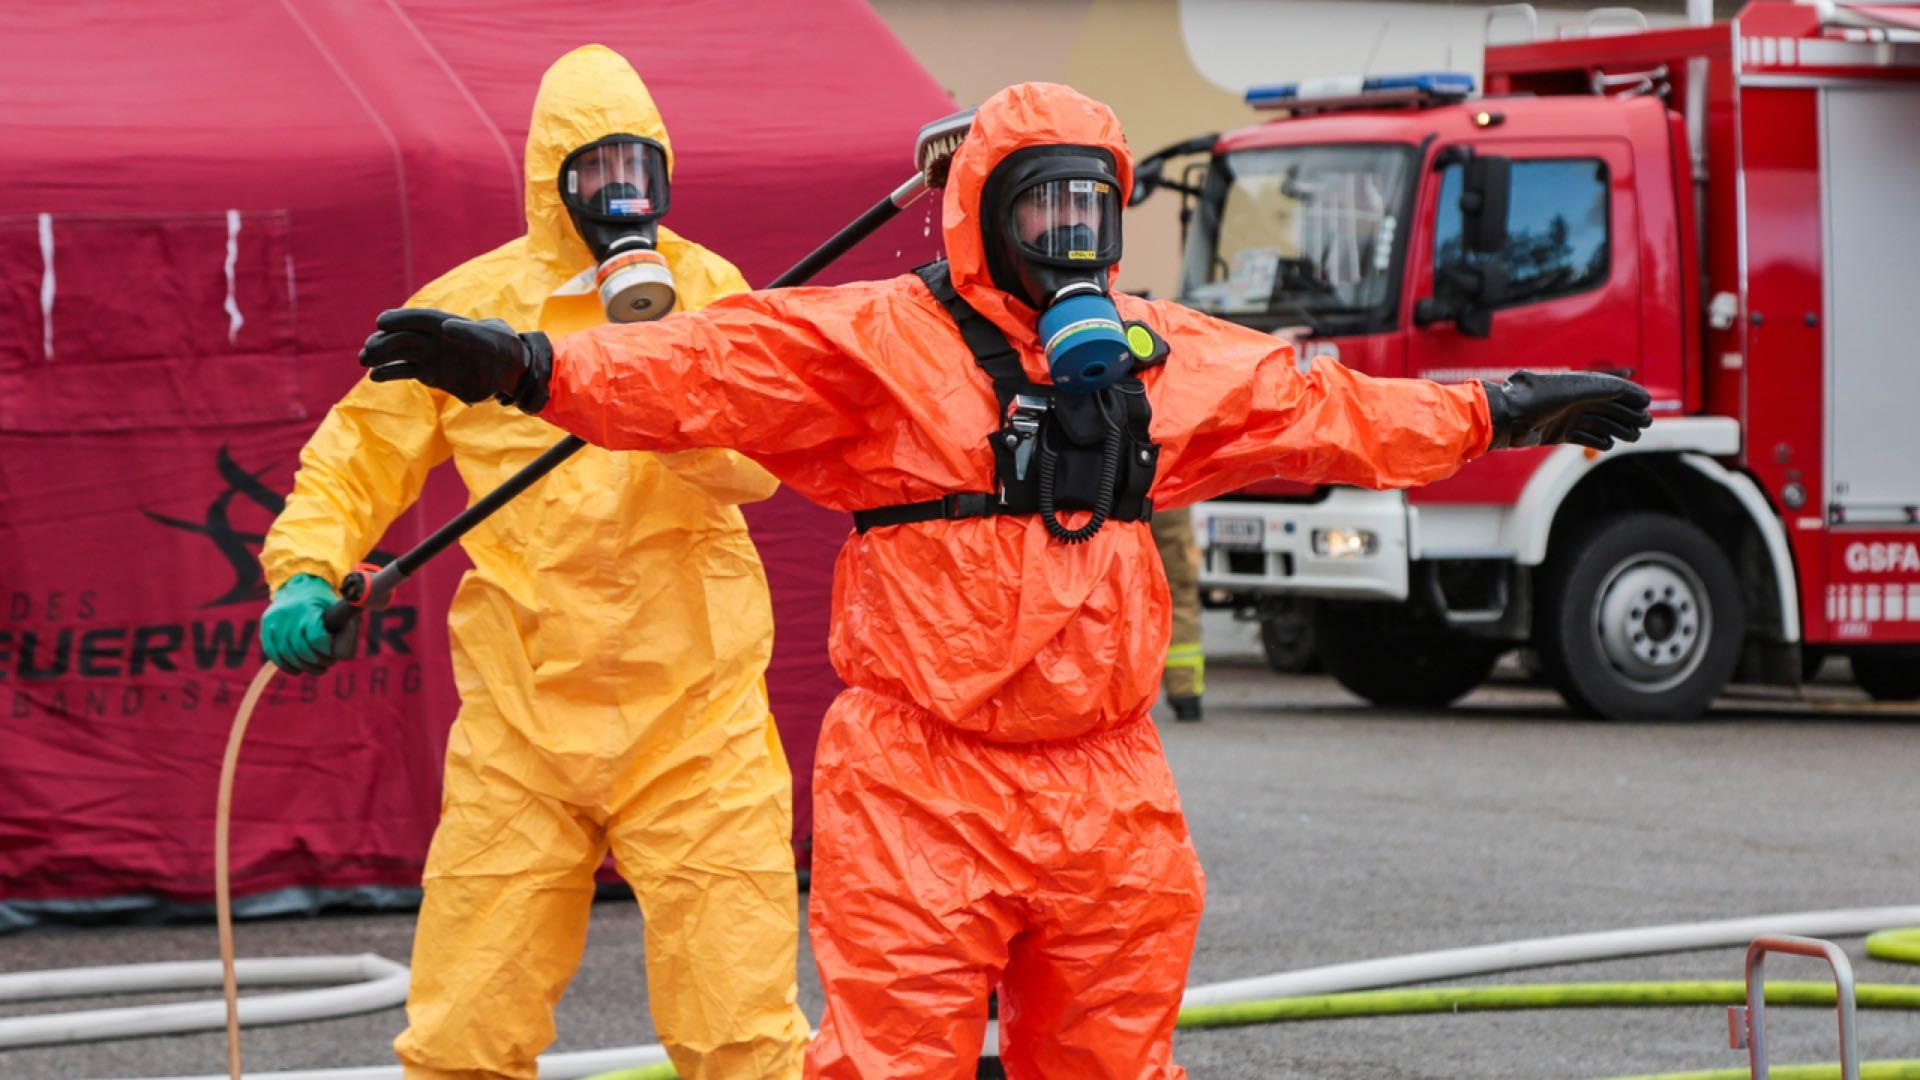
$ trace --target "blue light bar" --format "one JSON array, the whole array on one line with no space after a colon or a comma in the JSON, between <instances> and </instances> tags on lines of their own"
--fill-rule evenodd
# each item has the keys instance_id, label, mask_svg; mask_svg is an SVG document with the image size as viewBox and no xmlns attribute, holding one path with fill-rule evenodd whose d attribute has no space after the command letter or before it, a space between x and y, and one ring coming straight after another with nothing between
<instances>
[{"instance_id":1,"label":"blue light bar","mask_svg":"<svg viewBox=\"0 0 1920 1080\"><path fill-rule=\"evenodd\" d=\"M1431 100L1457 100L1471 95L1475 88L1473 75L1462 72L1426 72L1418 74L1361 78L1356 76L1326 78L1250 88L1245 95L1246 103L1256 108L1296 109L1337 102L1362 107L1369 98L1385 101Z\"/></svg>"}]
</instances>

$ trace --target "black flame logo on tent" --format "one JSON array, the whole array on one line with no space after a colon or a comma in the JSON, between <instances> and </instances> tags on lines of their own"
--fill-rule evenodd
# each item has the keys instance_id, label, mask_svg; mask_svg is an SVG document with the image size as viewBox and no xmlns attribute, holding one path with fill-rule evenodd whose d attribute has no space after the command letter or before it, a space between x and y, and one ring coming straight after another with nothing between
<instances>
[{"instance_id":1,"label":"black flame logo on tent","mask_svg":"<svg viewBox=\"0 0 1920 1080\"><path fill-rule=\"evenodd\" d=\"M285 506L285 499L260 479L272 464L250 473L237 463L223 445L218 450L215 469L228 486L211 501L200 523L172 517L141 508L146 517L166 526L208 537L233 571L234 583L225 593L201 606L209 608L235 603L264 601L270 596L257 555L265 540L264 533L242 531L231 523L229 510L236 498L243 498L276 518ZM383 564L393 558L391 554L376 549L368 561Z\"/></svg>"}]
</instances>

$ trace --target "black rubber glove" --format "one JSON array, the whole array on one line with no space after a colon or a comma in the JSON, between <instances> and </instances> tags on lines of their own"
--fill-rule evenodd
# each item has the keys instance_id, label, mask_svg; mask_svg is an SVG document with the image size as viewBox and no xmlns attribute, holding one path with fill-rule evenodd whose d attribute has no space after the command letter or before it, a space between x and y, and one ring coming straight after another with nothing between
<instances>
[{"instance_id":1,"label":"black rubber glove","mask_svg":"<svg viewBox=\"0 0 1920 1080\"><path fill-rule=\"evenodd\" d=\"M1536 373L1520 370L1503 383L1484 381L1494 433L1490 449L1535 447L1570 442L1604 452L1616 441L1635 442L1651 421L1648 409L1651 397L1644 388L1628 380L1600 373Z\"/></svg>"},{"instance_id":2,"label":"black rubber glove","mask_svg":"<svg viewBox=\"0 0 1920 1080\"><path fill-rule=\"evenodd\" d=\"M517 334L504 320L475 321L431 308L406 308L383 311L358 358L362 366L371 368L371 379L377 383L411 378L445 391L469 405L491 398L536 414L547 404L552 365L552 346L543 332Z\"/></svg>"}]
</instances>

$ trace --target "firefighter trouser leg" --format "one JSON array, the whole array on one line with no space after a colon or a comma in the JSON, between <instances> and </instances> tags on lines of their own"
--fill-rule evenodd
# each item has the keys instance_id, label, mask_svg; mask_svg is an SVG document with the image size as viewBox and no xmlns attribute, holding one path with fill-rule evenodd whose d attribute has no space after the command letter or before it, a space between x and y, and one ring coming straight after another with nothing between
<instances>
[{"instance_id":1,"label":"firefighter trouser leg","mask_svg":"<svg viewBox=\"0 0 1920 1080\"><path fill-rule=\"evenodd\" d=\"M792 1080L800 1075L810 1027L797 1005L798 897L791 843L791 778L763 692L757 688L732 718L708 723L670 749L681 765L661 770L608 822L613 854L624 877L633 885L644 915L649 1004L656 1029L683 1080Z\"/></svg>"},{"instance_id":2,"label":"firefighter trouser leg","mask_svg":"<svg viewBox=\"0 0 1920 1080\"><path fill-rule=\"evenodd\" d=\"M1167 577L1172 606L1172 632L1163 681L1166 693L1170 698L1199 697L1204 693L1204 657L1201 640L1198 568L1195 557L1195 539L1190 508L1156 512L1151 521L1151 527Z\"/></svg>"},{"instance_id":3,"label":"firefighter trouser leg","mask_svg":"<svg viewBox=\"0 0 1920 1080\"><path fill-rule=\"evenodd\" d=\"M467 706L451 734L441 819L430 850L414 946L407 1029L394 1044L409 1080L535 1080L537 1055L554 1039L553 1012L581 958L594 891L594 874L606 851L599 826L574 807L531 791L476 759L463 729L477 711Z\"/></svg>"},{"instance_id":4,"label":"firefighter trouser leg","mask_svg":"<svg viewBox=\"0 0 1920 1080\"><path fill-rule=\"evenodd\" d=\"M1172 1032L1202 907L1204 884L1155 729L1145 717L1112 731L1046 744L987 743L874 693L852 690L838 698L823 727L815 776L817 828L810 928L827 1002L820 1035L808 1052L807 1077L828 1080L965 1080L975 1074L991 988L1000 986L1003 1061L1014 1078L1160 1079L1184 1076L1171 1062Z\"/></svg>"}]
</instances>

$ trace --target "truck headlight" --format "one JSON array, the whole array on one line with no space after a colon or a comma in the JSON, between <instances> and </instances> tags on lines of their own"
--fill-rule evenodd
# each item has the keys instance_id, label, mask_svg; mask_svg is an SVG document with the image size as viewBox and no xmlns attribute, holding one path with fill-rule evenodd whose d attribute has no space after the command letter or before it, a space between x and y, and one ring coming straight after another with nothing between
<instances>
[{"instance_id":1,"label":"truck headlight","mask_svg":"<svg viewBox=\"0 0 1920 1080\"><path fill-rule=\"evenodd\" d=\"M1374 555L1378 548L1378 535L1369 530L1334 528L1313 530L1311 536L1312 549L1315 555L1333 559L1348 559Z\"/></svg>"}]
</instances>

